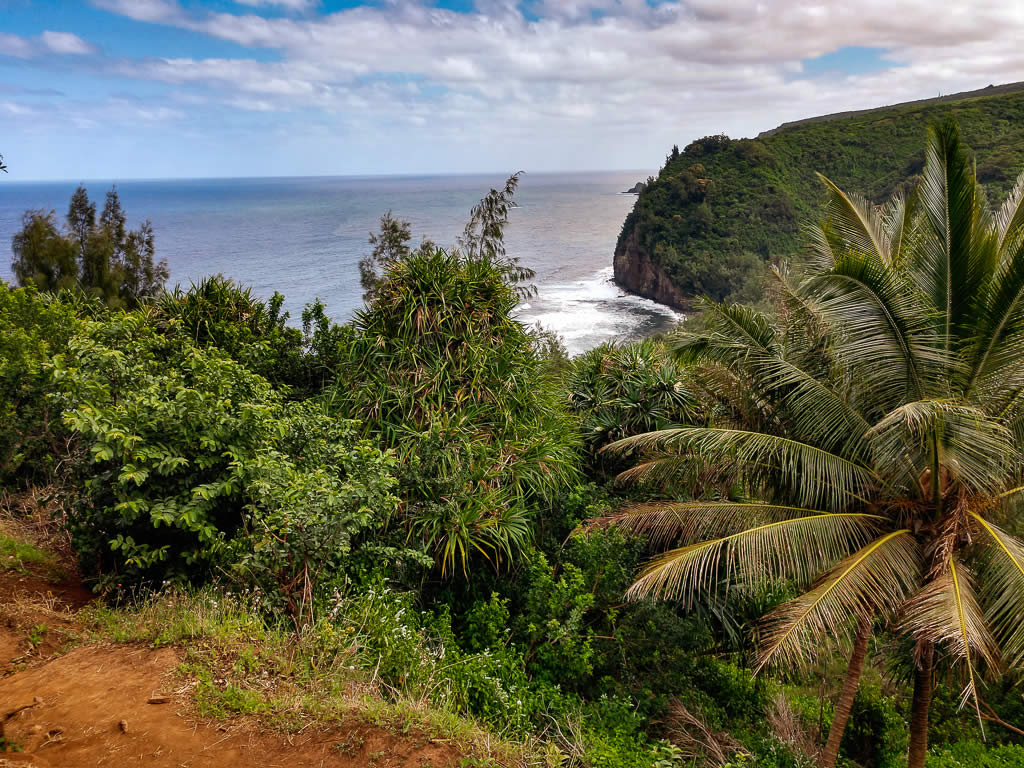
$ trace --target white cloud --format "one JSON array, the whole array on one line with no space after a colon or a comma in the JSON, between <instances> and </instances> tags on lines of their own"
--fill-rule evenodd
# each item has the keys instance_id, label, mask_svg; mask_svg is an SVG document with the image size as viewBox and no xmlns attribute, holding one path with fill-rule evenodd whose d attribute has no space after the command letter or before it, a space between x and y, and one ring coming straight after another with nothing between
<instances>
[{"instance_id":1,"label":"white cloud","mask_svg":"<svg viewBox=\"0 0 1024 768\"><path fill-rule=\"evenodd\" d=\"M319 0L235 0L236 4L252 7L279 7L286 10L298 12L310 11L319 5Z\"/></svg>"},{"instance_id":2,"label":"white cloud","mask_svg":"<svg viewBox=\"0 0 1024 768\"><path fill-rule=\"evenodd\" d=\"M47 30L42 33L41 38L43 45L51 51L58 54L83 55L97 53L96 47L88 43L72 33L58 32Z\"/></svg>"},{"instance_id":3,"label":"white cloud","mask_svg":"<svg viewBox=\"0 0 1024 768\"><path fill-rule=\"evenodd\" d=\"M0 101L0 111L15 117L27 117L35 115L38 111L33 106L10 101Z\"/></svg>"},{"instance_id":4,"label":"white cloud","mask_svg":"<svg viewBox=\"0 0 1024 768\"><path fill-rule=\"evenodd\" d=\"M19 58L30 58L35 55L35 48L31 42L25 38L12 34L0 34L0 55L12 56Z\"/></svg>"},{"instance_id":5,"label":"white cloud","mask_svg":"<svg viewBox=\"0 0 1024 768\"><path fill-rule=\"evenodd\" d=\"M254 13L189 10L174 0L93 0L98 6L140 21L175 25L192 33L276 54L233 58L111 58L95 63L108 76L162 82L175 86L177 104L194 103L196 113L234 112L261 119L277 113L296 122L294 134L314 130L311 114L323 122L317 130L434 142L454 156L469 156L468 146L482 152L541 152L550 144L553 160L594 147L591 165L660 161L666 146L708 133L751 134L798 117L873 106L1024 78L1024 4L993 0L950 2L938 8L929 0L864 0L857 4L784 0L675 0L651 7L646 0L533 0L526 16L513 0L478 0L472 13L455 13L418 0L395 0L324 15L267 18ZM848 46L870 46L887 51L878 71L854 76L829 75L807 80L801 61ZM309 12L314 4L308 0L236 0L237 5ZM33 43L0 34L0 50L19 57L32 55Z\"/></svg>"},{"instance_id":6,"label":"white cloud","mask_svg":"<svg viewBox=\"0 0 1024 768\"><path fill-rule=\"evenodd\" d=\"M6 55L26 59L35 58L50 53L61 55L82 55L99 53L97 48L76 35L71 33L46 30L38 38L28 38L10 34L0 34L0 55Z\"/></svg>"},{"instance_id":7,"label":"white cloud","mask_svg":"<svg viewBox=\"0 0 1024 768\"><path fill-rule=\"evenodd\" d=\"M91 0L96 7L139 21L147 22L168 23L186 20L184 12L175 0Z\"/></svg>"}]
</instances>

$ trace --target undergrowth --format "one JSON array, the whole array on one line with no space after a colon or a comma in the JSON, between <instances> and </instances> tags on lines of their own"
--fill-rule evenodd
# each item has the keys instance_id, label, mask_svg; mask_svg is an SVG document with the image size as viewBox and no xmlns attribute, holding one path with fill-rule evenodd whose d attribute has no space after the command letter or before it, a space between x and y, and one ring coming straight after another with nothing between
<instances>
[{"instance_id":1,"label":"undergrowth","mask_svg":"<svg viewBox=\"0 0 1024 768\"><path fill-rule=\"evenodd\" d=\"M0 531L0 570L9 570L22 574L35 573L51 581L60 581L66 574L54 555L37 547L29 542L8 536Z\"/></svg>"},{"instance_id":2,"label":"undergrowth","mask_svg":"<svg viewBox=\"0 0 1024 768\"><path fill-rule=\"evenodd\" d=\"M169 591L126 608L95 605L82 612L95 639L144 644L150 647L179 646L183 656L178 672L194 685L195 700L200 716L221 719L244 715L256 717L268 728L293 733L316 721L327 725L356 717L379 727L402 733L419 732L431 739L441 739L475 759L497 759L502 766L546 765L542 745L532 741L503 738L459 711L444 695L447 679L428 675L411 685L389 683L379 672L387 662L388 649L374 649L365 627L353 623L360 601L339 599L334 620L326 615L296 633L291 626L277 625L262 618L252 593L233 594L210 587L194 592ZM348 620L337 618L343 607L352 613Z\"/></svg>"}]
</instances>

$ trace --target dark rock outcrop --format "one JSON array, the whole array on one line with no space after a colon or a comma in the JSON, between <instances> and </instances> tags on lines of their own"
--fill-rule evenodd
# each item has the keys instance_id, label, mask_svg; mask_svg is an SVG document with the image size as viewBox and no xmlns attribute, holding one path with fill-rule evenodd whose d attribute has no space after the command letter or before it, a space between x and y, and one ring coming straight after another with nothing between
<instances>
[{"instance_id":1,"label":"dark rock outcrop","mask_svg":"<svg viewBox=\"0 0 1024 768\"><path fill-rule=\"evenodd\" d=\"M644 191L646 187L646 183L641 181L636 183L633 187L623 193L625 194L639 194Z\"/></svg>"},{"instance_id":2,"label":"dark rock outcrop","mask_svg":"<svg viewBox=\"0 0 1024 768\"><path fill-rule=\"evenodd\" d=\"M688 311L693 304L670 279L661 267L653 262L650 257L637 241L635 229L630 235L619 242L614 255L613 268L614 282L626 291L655 301L681 311Z\"/></svg>"}]
</instances>

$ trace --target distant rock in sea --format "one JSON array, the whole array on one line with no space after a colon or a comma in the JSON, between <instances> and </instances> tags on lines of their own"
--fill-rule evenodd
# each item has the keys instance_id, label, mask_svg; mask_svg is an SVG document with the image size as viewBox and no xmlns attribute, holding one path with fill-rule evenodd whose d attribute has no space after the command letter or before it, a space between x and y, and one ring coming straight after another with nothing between
<instances>
[{"instance_id":1,"label":"distant rock in sea","mask_svg":"<svg viewBox=\"0 0 1024 768\"><path fill-rule=\"evenodd\" d=\"M633 187L626 191L622 194L640 194L646 187L646 183L641 181L636 183Z\"/></svg>"}]
</instances>

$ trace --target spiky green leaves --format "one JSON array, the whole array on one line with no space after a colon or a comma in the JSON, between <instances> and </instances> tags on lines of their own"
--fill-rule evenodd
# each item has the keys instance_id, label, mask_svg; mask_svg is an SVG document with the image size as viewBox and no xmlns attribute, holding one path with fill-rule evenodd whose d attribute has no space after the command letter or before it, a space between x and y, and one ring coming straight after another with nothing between
<instances>
[{"instance_id":1,"label":"spiky green leaves","mask_svg":"<svg viewBox=\"0 0 1024 768\"><path fill-rule=\"evenodd\" d=\"M434 555L444 574L467 573L474 557L502 563L529 542L531 506L549 498L577 475L576 433L526 329L512 314L518 302L515 286L494 254L470 255L436 249L416 252L389 265L371 303L355 315L355 335L345 375L332 393L333 408L363 422L365 433L400 454L402 493L408 501L399 524Z\"/></svg>"}]
</instances>

